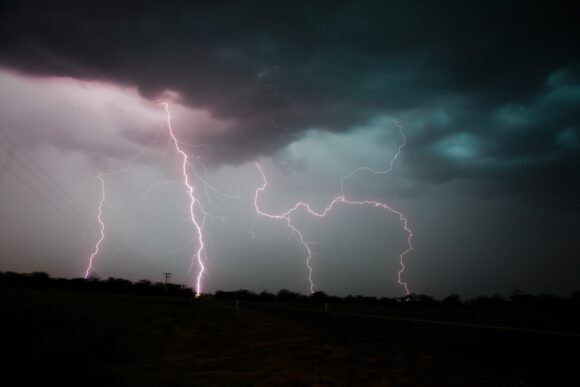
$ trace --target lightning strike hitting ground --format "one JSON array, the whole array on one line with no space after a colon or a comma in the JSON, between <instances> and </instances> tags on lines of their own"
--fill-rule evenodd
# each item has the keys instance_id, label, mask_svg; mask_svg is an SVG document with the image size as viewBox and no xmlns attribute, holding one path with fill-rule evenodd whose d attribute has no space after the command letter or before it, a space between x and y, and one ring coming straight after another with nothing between
<instances>
[{"instance_id":1,"label":"lightning strike hitting ground","mask_svg":"<svg viewBox=\"0 0 580 387\"><path fill-rule=\"evenodd\" d=\"M191 268L196 262L199 270L196 280L196 296L200 296L202 291L201 284L205 267L203 262L206 257L205 252L205 248L203 234L203 225L205 218L205 212L200 202L194 194L195 190L193 185L190 183L190 179L186 169L190 165L188 154L181 149L180 144L174 133L171 123L171 116L168 103L160 102L166 112L166 121L170 139L182 161L181 166L181 172L183 176L183 181L190 201L189 208L190 219L196 231L198 244L197 249L191 259ZM202 214L201 222L198 218L195 212L196 206Z\"/></svg>"},{"instance_id":2,"label":"lightning strike hitting ground","mask_svg":"<svg viewBox=\"0 0 580 387\"><path fill-rule=\"evenodd\" d=\"M238 197L221 193L212 185L198 172L187 153L182 148L182 146L193 149L210 148L206 145L192 145L181 142L176 138L171 125L171 117L168 103L162 101L160 104L164 107L166 114L166 119L168 131L168 145L166 150L162 154L162 158L174 147L178 156L182 159L180 176L174 179L167 181L155 183L148 187L143 198L146 198L154 187L169 184L180 180L184 181L186 192L190 200L189 213L189 217L196 230L198 247L191 260L189 270L190 272L195 264L200 268L195 283L197 296L201 295L201 284L205 268L203 262L206 257L203 236L203 230L206 218L215 219L226 221L221 217L214 217L207 213L199 200L194 194L194 189L187 172L187 168L191 168L193 174L201 183L204 189L209 203L211 204L211 198L209 192L210 191L222 197L242 200ZM102 219L103 207L105 200L105 184L104 177L117 175L126 172L134 163L139 158L154 144L159 140L161 130L160 129L150 143L131 158L125 166L120 169L113 172L99 173L98 178L100 180L103 194L98 207L98 218L101 229L101 236L90 257L87 269L85 271L84 277L87 278L92 269L93 260L99 252L100 245L104 240L104 233L105 225ZM193 240L187 243L183 249L189 244L193 243ZM202 215L198 216L196 213L196 209Z\"/></svg>"},{"instance_id":3,"label":"lightning strike hitting ground","mask_svg":"<svg viewBox=\"0 0 580 387\"><path fill-rule=\"evenodd\" d=\"M402 280L402 276L405 270L404 260L406 255L413 250L412 239L414 235L406 217L401 211L395 209L387 203L371 200L355 200L347 199L344 193L344 184L351 176L360 171L364 170L376 174L386 175L393 169L394 163L400 155L402 149L406 144L407 140L402 127L397 121L393 120L395 126L398 128L403 140L390 161L389 166L386 170L380 171L367 167L360 167L355 169L341 179L341 195L336 197L321 211L314 210L309 204L302 201L297 202L294 206L282 213L278 214L270 214L262 211L258 204L258 199L259 193L263 192L267 186L267 181L261 165L256 162L255 164L262 178L262 185L255 191L254 202L255 209L257 214L273 219L284 220L292 231L297 237L298 241L303 245L307 253L306 262L309 272L308 278L310 285L310 292L313 293L315 286L312 279L313 271L311 264L312 254L310 247L305 241L303 235L292 223L292 214L301 208L314 217L323 218L338 204L359 205L367 205L383 209L398 216L403 228L407 235L407 247L399 256L400 269L398 272L398 283L405 291L406 295L410 294L408 283Z\"/></svg>"},{"instance_id":4,"label":"lightning strike hitting ground","mask_svg":"<svg viewBox=\"0 0 580 387\"><path fill-rule=\"evenodd\" d=\"M102 219L103 209L103 204L106 198L105 183L101 173L99 173L98 178L100 182L101 186L101 198L99 202L98 209L97 219L100 226L100 237L95 246L94 250L89 258L88 266L84 274L84 278L87 279L92 269L92 264L95 257L99 252L100 246L103 241L105 237L105 225Z\"/></svg>"},{"instance_id":5,"label":"lightning strike hitting ground","mask_svg":"<svg viewBox=\"0 0 580 387\"><path fill-rule=\"evenodd\" d=\"M99 172L98 176L97 176L101 183L102 191L102 196L98 208L98 220L100 224L101 229L100 233L101 235L96 246L94 251L91 255L89 259L88 267L85 271L84 278L86 279L90 273L92 266L93 260L98 253L99 252L99 248L104 239L104 233L105 225L102 219L102 208L105 201L105 185L104 176L112 176L120 174L125 172L132 166L134 162L146 152L153 144L157 142L161 131L162 130L158 130L155 136L147 146L143 148L130 159L125 166L120 169L113 172L106 172L108 173Z\"/></svg>"},{"instance_id":6,"label":"lightning strike hitting ground","mask_svg":"<svg viewBox=\"0 0 580 387\"><path fill-rule=\"evenodd\" d=\"M258 204L258 199L259 193L264 191L268 184L265 175L261 166L257 161L255 164L262 177L262 186L256 189L254 197L254 204L257 214L273 219L280 220L284 220L288 226L296 236L298 241L304 248L307 254L306 261L306 265L309 271L308 278L311 293L314 293L314 283L312 278L313 270L310 264L312 257L312 253L309 245L304 239L303 235L292 223L292 219L290 218L291 210L288 211L279 215L266 213L261 210Z\"/></svg>"},{"instance_id":7,"label":"lightning strike hitting ground","mask_svg":"<svg viewBox=\"0 0 580 387\"><path fill-rule=\"evenodd\" d=\"M328 206L321 212L317 212L311 208L309 204L303 202L299 202L292 208L282 215L288 218L295 211L301 208L305 209L310 215L321 218L325 217L335 205L341 203L351 205L368 205L386 210L398 216L404 230L407 234L407 247L399 256L400 269L398 272L398 283L405 289L406 295L410 294L408 284L402 280L402 275L405 269L404 260L405 256L413 249L412 243L413 233L408 224L408 220L403 213L393 208L388 204L383 202L368 200L357 201L348 199L343 196L338 196L332 200Z\"/></svg>"}]
</instances>

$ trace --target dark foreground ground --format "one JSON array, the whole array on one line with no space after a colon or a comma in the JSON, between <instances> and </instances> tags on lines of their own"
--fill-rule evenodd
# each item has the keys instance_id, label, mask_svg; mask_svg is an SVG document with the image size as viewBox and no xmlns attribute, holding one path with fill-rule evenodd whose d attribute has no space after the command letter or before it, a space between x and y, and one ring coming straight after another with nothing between
<instances>
[{"instance_id":1,"label":"dark foreground ground","mask_svg":"<svg viewBox=\"0 0 580 387\"><path fill-rule=\"evenodd\" d=\"M462 323L458 325L419 321L399 316L392 318L385 314L372 316L344 311L324 312L322 308L302 308L296 305L241 302L238 310L226 302L207 299L126 295L62 290L8 290L3 289L1 295L1 349L2 355L0 385L107 385L156 386L179 385L289 385L335 386L339 385L412 386L499 386L538 385L547 386L580 385L577 372L580 337L573 333L557 334L518 329L484 328Z\"/></svg>"}]
</instances>

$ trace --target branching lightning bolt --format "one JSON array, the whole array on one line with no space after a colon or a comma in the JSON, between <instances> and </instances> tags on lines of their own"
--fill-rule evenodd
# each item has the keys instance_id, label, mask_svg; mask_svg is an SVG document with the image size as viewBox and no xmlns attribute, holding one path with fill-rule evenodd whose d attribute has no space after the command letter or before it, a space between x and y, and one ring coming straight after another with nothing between
<instances>
[{"instance_id":1,"label":"branching lightning bolt","mask_svg":"<svg viewBox=\"0 0 580 387\"><path fill-rule=\"evenodd\" d=\"M404 147L406 146L407 140L404 130L397 120L393 119L393 123L398 130L402 140L390 161L388 169L382 170L378 170L365 166L356 168L340 179L341 191L343 197L345 196L344 187L345 182L357 172L364 171L379 175L387 175L393 170L394 164L399 157ZM403 224L403 228L407 234L407 241L408 247L399 255L400 268L398 275L398 281L399 285L403 286L407 295L410 294L408 283L402 280L402 276L405 270L404 257L413 250L412 240L413 238L413 233L408 224L406 216L400 211L380 203L379 207L382 207L399 216L400 219Z\"/></svg>"},{"instance_id":2,"label":"branching lightning bolt","mask_svg":"<svg viewBox=\"0 0 580 387\"><path fill-rule=\"evenodd\" d=\"M201 202L195 195L195 189L188 174L188 168L191 168L194 177L201 183L208 201L211 205L210 191L224 198L241 199L236 196L222 194L199 173L195 166L194 160L201 162L199 157L187 155L183 147L194 149L209 148L209 145L191 145L178 140L173 130L168 102L160 102L165 111L168 135L167 148L163 154L163 159L171 149L175 149L177 155L181 161L180 176L168 181L155 183L145 191L144 199L154 187L169 184L182 179L186 193L189 199L189 215L188 219L193 225L196 232L196 237L187 243L183 248L192 243L197 242L197 248L191 259L189 271L196 265L200 268L195 279L196 296L201 295L203 275L205 271L204 263L206 256L203 231L206 218L224 220L224 218L212 216L206 212ZM101 229L101 235L89 259L88 266L83 277L87 278L93 268L93 259L98 255L101 243L105 240L105 224L102 220L103 206L106 200L104 176L112 176L126 172L134 163L140 157L154 144L158 141L161 130L159 130L149 144L132 157L124 167L116 171L107 173L99 172L98 178L102 187L102 196L98 208L98 219Z\"/></svg>"},{"instance_id":3,"label":"branching lightning bolt","mask_svg":"<svg viewBox=\"0 0 580 387\"><path fill-rule=\"evenodd\" d=\"M256 189L254 199L254 205L257 214L273 219L284 220L288 226L295 235L307 252L306 263L309 272L308 277L310 285L310 292L313 293L315 286L313 280L313 269L311 265L312 254L309 244L305 241L302 232L292 224L292 214L301 208L312 216L319 218L324 218L337 204L358 205L365 205L383 209L398 216L403 228L407 235L407 247L399 256L399 260L400 268L398 272L398 283L405 291L406 295L410 294L408 283L404 281L402 277L405 270L405 265L404 261L407 254L413 250L412 240L414 235L412 230L409 225L407 218L402 212L383 202L372 200L351 200L346 197L344 191L344 184L351 176L360 171L365 170L375 174L381 174L386 175L392 170L395 162L400 155L402 149L406 144L406 137L402 128L397 121L393 122L398 129L403 140L390 161L388 169L381 171L376 170L369 167L359 167L350 172L340 180L341 186L341 195L333 198L327 206L321 211L316 211L309 204L302 201L297 202L293 207L279 214L273 214L267 213L260 209L258 202L259 194L265 190L267 186L267 181L263 170L260 164L256 162L255 164L262 178L262 185Z\"/></svg>"},{"instance_id":4,"label":"branching lightning bolt","mask_svg":"<svg viewBox=\"0 0 580 387\"><path fill-rule=\"evenodd\" d=\"M87 279L92 269L92 264L95 257L99 252L101 243L102 243L105 237L105 225L102 219L103 209L103 205L105 201L106 197L105 182L101 173L99 173L98 178L100 182L101 186L101 199L100 199L97 211L97 219L100 226L100 237L97 242L94 250L90 256L88 262L88 266L84 274L84 279Z\"/></svg>"},{"instance_id":5,"label":"branching lightning bolt","mask_svg":"<svg viewBox=\"0 0 580 387\"><path fill-rule=\"evenodd\" d=\"M95 246L93 253L90 255L88 265L85 271L84 278L87 279L92 269L93 260L99 252L101 243L104 241L105 235L104 233L105 225L102 219L103 210L103 206L106 199L105 183L104 176L112 176L126 172L138 158L142 156L153 144L158 141L159 135L161 131L159 130L149 144L132 157L124 167L113 172L109 172L105 173L101 172L97 176L101 184L102 194L97 210L98 214L97 218L100 225L100 238Z\"/></svg>"},{"instance_id":6,"label":"branching lightning bolt","mask_svg":"<svg viewBox=\"0 0 580 387\"><path fill-rule=\"evenodd\" d=\"M312 277L313 273L313 269L311 265L312 255L311 248L305 240L302 233L292 224L292 220L290 216L293 210L287 211L281 214L273 214L267 213L261 210L258 204L258 200L259 194L265 190L268 184L266 178L266 177L260 164L256 162L255 164L262 177L262 185L256 189L254 197L254 203L255 209L258 214L271 219L284 220L296 237L299 242L304 248L307 254L306 261L306 265L308 269L308 279L311 293L314 293L314 283Z\"/></svg>"},{"instance_id":7,"label":"branching lightning bolt","mask_svg":"<svg viewBox=\"0 0 580 387\"><path fill-rule=\"evenodd\" d=\"M205 269L204 263L205 253L205 248L203 234L203 225L205 217L205 212L201 203L195 196L195 189L191 182L186 168L190 165L188 154L180 148L180 143L174 134L171 122L171 116L168 102L159 103L164 107L166 114L166 121L170 139L176 151L181 158L181 171L186 192L189 198L189 211L190 219L196 231L198 246L191 260L191 268L197 262L199 270L196 280L196 296L200 296L202 291L201 283ZM197 206L202 214L202 219L199 220L195 210Z\"/></svg>"},{"instance_id":8,"label":"branching lightning bolt","mask_svg":"<svg viewBox=\"0 0 580 387\"><path fill-rule=\"evenodd\" d=\"M406 145L407 139L402 126L395 120L393 120L394 125L398 128L402 141L398 147L397 150L391 159L389 163L389 167L385 170L377 170L367 166L363 166L356 168L340 179L341 191L342 195L344 195L344 186L345 182L349 179L355 174L361 171L366 171L374 174L385 175L389 174L392 170L395 162L399 157L403 149Z\"/></svg>"}]
</instances>

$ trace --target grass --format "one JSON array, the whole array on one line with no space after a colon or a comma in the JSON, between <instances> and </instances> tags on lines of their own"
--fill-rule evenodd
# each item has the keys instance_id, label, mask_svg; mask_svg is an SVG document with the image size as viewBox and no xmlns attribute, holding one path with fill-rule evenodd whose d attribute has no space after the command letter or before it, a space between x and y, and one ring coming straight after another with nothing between
<instances>
[{"instance_id":1,"label":"grass","mask_svg":"<svg viewBox=\"0 0 580 387\"><path fill-rule=\"evenodd\" d=\"M395 385L497 386L515 384L518 379L500 372L469 364L460 357L439 356L426 348L407 348L389 341L388 331L378 340L350 335L347 327L340 333L326 332L324 323L315 326L301 323L299 318L289 319L245 308L236 311L232 306L215 300L127 295L97 292L78 292L67 290L15 290L1 292L2 320L3 385L26 385L34 383L65 385L121 385L138 386L197 385L315 386L364 385L388 386Z\"/></svg>"}]
</instances>

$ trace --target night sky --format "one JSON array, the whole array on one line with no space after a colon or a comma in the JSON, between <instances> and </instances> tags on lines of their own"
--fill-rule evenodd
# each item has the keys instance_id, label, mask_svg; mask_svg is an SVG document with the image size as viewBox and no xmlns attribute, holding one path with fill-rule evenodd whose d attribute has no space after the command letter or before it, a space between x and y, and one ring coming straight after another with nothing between
<instances>
[{"instance_id":1,"label":"night sky","mask_svg":"<svg viewBox=\"0 0 580 387\"><path fill-rule=\"evenodd\" d=\"M101 196L98 174L127 169L105 178L107 193L102 218L106 226L105 241L93 264L93 275L162 281L162 272L172 272L172 281L193 286L198 267L189 265L197 238L189 217L187 195L180 174L180 158L169 145L165 112L159 101L168 101L175 133L193 162L188 171L207 214L204 235L207 251L203 291L238 289L309 292L304 250L285 222L256 215L253 195L262 182L255 160L261 164L270 184L260 195L260 205L266 212L282 213L301 199L322 210L340 191L340 178L361 165L384 171L403 140L395 122L400 123L408 140L389 175L358 172L345 184L345 193L354 200L380 200L405 213L414 234L414 250L406 256L404 278L412 292L438 296L508 293L516 287L528 292L565 294L580 287L580 22L573 2L488 1L276 2L210 2L2 1L0 11L0 271L43 271L62 277L81 277L98 237L97 207ZM398 260L407 240L397 215L366 206L339 206L321 220L298 210L293 220L313 250L313 276L317 289L336 295L359 294L396 297L405 294L397 282Z\"/></svg>"}]
</instances>

